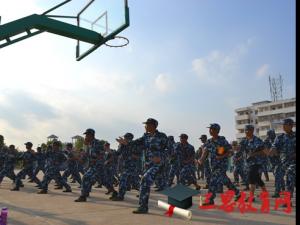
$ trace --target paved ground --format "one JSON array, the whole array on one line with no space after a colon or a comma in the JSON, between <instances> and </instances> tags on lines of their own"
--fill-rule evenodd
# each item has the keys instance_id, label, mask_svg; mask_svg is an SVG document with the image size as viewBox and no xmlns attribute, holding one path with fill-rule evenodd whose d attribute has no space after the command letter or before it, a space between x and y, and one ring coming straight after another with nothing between
<instances>
[{"instance_id":1,"label":"paved ground","mask_svg":"<svg viewBox=\"0 0 300 225\"><path fill-rule=\"evenodd\" d=\"M171 218L165 216L163 211L157 207L157 200L167 201L165 196L152 192L150 198L150 213L146 215L137 215L130 213L137 206L138 200L136 197L137 191L129 192L126 196L126 200L122 202L113 202L108 200L108 196L103 193L107 192L104 188L100 189L93 189L91 196L86 203L75 203L74 201L79 195L79 190L76 184L72 184L73 193L62 193L61 190L53 190L53 183L49 184L49 195L40 195L36 194L37 189L30 183L24 182L25 187L18 192L10 192L11 180L5 179L0 187L0 207L5 206L9 208L9 224L16 225L31 225L40 224L59 225L72 224L77 225L103 224L107 225L120 224L149 224L153 225L166 224L181 224L202 225L206 224L211 225L216 224L227 225L247 225L258 224L269 225L291 225L295 224L295 206L292 210L292 213L288 214L281 211L276 211L273 209L275 200L271 199L271 209L269 214L255 213L248 213L242 214L238 211L231 213L226 213L218 209L210 210L202 210L198 209L199 197L195 196L193 199L193 207L190 209L193 214L191 221L175 216ZM271 175L271 181L267 183L267 188L272 191L274 187L273 177ZM260 208L260 200L252 206ZM217 196L217 206L220 202L220 198ZM295 204L295 197L293 201Z\"/></svg>"}]
</instances>

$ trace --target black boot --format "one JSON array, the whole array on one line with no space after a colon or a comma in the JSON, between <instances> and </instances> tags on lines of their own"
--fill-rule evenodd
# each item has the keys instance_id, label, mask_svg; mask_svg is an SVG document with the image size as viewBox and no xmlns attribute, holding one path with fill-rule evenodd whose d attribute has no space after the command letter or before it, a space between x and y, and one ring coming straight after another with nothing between
<instances>
[{"instance_id":1,"label":"black boot","mask_svg":"<svg viewBox=\"0 0 300 225\"><path fill-rule=\"evenodd\" d=\"M63 187L62 186L58 186L53 189L58 190L63 189Z\"/></svg>"},{"instance_id":2,"label":"black boot","mask_svg":"<svg viewBox=\"0 0 300 225\"><path fill-rule=\"evenodd\" d=\"M11 191L19 191L19 188L17 187L13 187L15 188L11 189Z\"/></svg>"},{"instance_id":3,"label":"black boot","mask_svg":"<svg viewBox=\"0 0 300 225\"><path fill-rule=\"evenodd\" d=\"M79 198L74 201L76 202L86 202L86 197L84 196L80 196Z\"/></svg>"},{"instance_id":4,"label":"black boot","mask_svg":"<svg viewBox=\"0 0 300 225\"><path fill-rule=\"evenodd\" d=\"M148 213L148 209L139 207L140 208L138 208L132 212L135 214L147 214Z\"/></svg>"},{"instance_id":5,"label":"black boot","mask_svg":"<svg viewBox=\"0 0 300 225\"><path fill-rule=\"evenodd\" d=\"M114 196L116 197L112 197L111 200L114 201L123 201L125 199L118 196Z\"/></svg>"},{"instance_id":6,"label":"black boot","mask_svg":"<svg viewBox=\"0 0 300 225\"><path fill-rule=\"evenodd\" d=\"M41 190L36 194L47 194L47 190L43 189Z\"/></svg>"}]
</instances>

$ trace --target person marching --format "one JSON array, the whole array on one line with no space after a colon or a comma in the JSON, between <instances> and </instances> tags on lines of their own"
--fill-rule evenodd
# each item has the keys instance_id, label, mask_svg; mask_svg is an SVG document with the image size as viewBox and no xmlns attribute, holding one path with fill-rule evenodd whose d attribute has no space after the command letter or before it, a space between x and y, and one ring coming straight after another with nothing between
<instances>
[{"instance_id":1,"label":"person marching","mask_svg":"<svg viewBox=\"0 0 300 225\"><path fill-rule=\"evenodd\" d=\"M292 199L295 186L296 174L296 132L293 131L294 122L292 119L288 118L283 121L283 129L285 133L277 136L272 146L272 150L270 151L270 155L274 155L275 153L279 154L280 160L281 165L283 173L279 174L281 175L285 175L286 177L286 186L287 190L290 194L290 199L291 197ZM285 206L287 207L287 203ZM282 179L282 177L279 178Z\"/></svg>"},{"instance_id":2,"label":"person marching","mask_svg":"<svg viewBox=\"0 0 300 225\"><path fill-rule=\"evenodd\" d=\"M246 157L246 160L248 168L248 182L250 190L250 195L247 199L253 198L253 201L255 201L254 194L256 187L256 185L260 186L263 192L267 192L265 185L265 184L262 180L259 172L262 166L263 161L263 157L265 157L265 150L263 141L261 139L254 135L254 126L252 125L245 125L245 129L246 137L242 139L240 143L241 149L241 151L245 153Z\"/></svg>"},{"instance_id":3,"label":"person marching","mask_svg":"<svg viewBox=\"0 0 300 225\"><path fill-rule=\"evenodd\" d=\"M168 146L169 156L170 168L168 178L168 185L169 187L172 186L175 177L176 175L176 179L178 185L179 183L180 177L179 179L180 171L180 162L178 149L177 147L178 143L175 143L173 135L168 138Z\"/></svg>"},{"instance_id":4,"label":"person marching","mask_svg":"<svg viewBox=\"0 0 300 225\"><path fill-rule=\"evenodd\" d=\"M41 183L39 179L33 174L34 170L34 167L36 159L34 153L34 152L32 149L33 144L31 142L27 142L26 144L25 142L26 149L27 151L22 153L19 158L19 159L23 160L23 163L24 167L16 176L15 183L15 187L10 191L19 191L19 189L22 185L22 183L21 179L24 179L26 176L27 175L39 186L41 186Z\"/></svg>"},{"instance_id":5,"label":"person marching","mask_svg":"<svg viewBox=\"0 0 300 225\"><path fill-rule=\"evenodd\" d=\"M87 145L88 163L88 168L85 174L83 175L81 189L81 194L79 198L74 201L76 202L85 202L91 191L92 186L96 181L101 179L103 182L104 178L104 162L105 152L103 146L99 140L95 138L95 130L88 128L84 134L86 135L85 138L85 144Z\"/></svg>"},{"instance_id":6,"label":"person marching","mask_svg":"<svg viewBox=\"0 0 300 225\"><path fill-rule=\"evenodd\" d=\"M195 169L196 169L194 164L195 160L195 152L194 147L190 144L188 142L188 135L186 134L182 134L178 137L180 137L180 142L177 146L178 152L180 152L179 156L180 160L180 169L181 167L179 178L180 176L180 183L184 185L188 185L193 184L196 188L196 190L200 190L201 186L197 184L196 176L195 175Z\"/></svg>"},{"instance_id":7,"label":"person marching","mask_svg":"<svg viewBox=\"0 0 300 225\"><path fill-rule=\"evenodd\" d=\"M209 159L208 154L207 155L205 159L204 157L204 161L203 165L204 169L204 174L206 182L206 184L204 188L207 189L209 188L209 186L211 175L211 171ZM207 135L203 134L199 139L201 140L202 144L200 148L202 149L202 153L199 160L198 161L199 165L201 165L200 162L202 156L204 152L204 148L207 141Z\"/></svg>"},{"instance_id":8,"label":"person marching","mask_svg":"<svg viewBox=\"0 0 300 225\"><path fill-rule=\"evenodd\" d=\"M79 156L77 152L73 149L73 145L72 143L68 143L66 146L66 148L65 153L68 159L67 162L67 167L63 174L62 178L67 182L67 178L71 175L74 180L78 182L78 183L80 186L82 182L80 174L78 168L79 160Z\"/></svg>"},{"instance_id":9,"label":"person marching","mask_svg":"<svg viewBox=\"0 0 300 225\"><path fill-rule=\"evenodd\" d=\"M145 150L145 163L147 166L146 171L142 177L141 181L139 199L139 207L132 213L143 214L148 213L148 202L150 194L150 187L154 182L157 175L163 172L163 167L162 156L165 152L167 148L167 144L168 140L166 134L162 133L157 130L158 121L150 117L145 123L144 121L146 133L140 138L129 143L138 146ZM129 144L127 140L121 137L117 141L121 144L125 145Z\"/></svg>"},{"instance_id":10,"label":"person marching","mask_svg":"<svg viewBox=\"0 0 300 225\"><path fill-rule=\"evenodd\" d=\"M117 152L118 155L122 156L123 161L124 163L124 167L122 171L123 171L120 177L119 190L119 191L117 196L112 196L110 199L113 201L123 201L128 186L132 186L131 183L138 183L132 185L138 187L139 185L139 180L137 179L133 179L131 178L135 178L138 172L138 165L141 154L141 151L138 150L135 145L131 145L131 143L134 137L132 133L127 133L123 136L128 143L127 145L121 144L119 146Z\"/></svg>"},{"instance_id":11,"label":"person marching","mask_svg":"<svg viewBox=\"0 0 300 225\"><path fill-rule=\"evenodd\" d=\"M9 178L14 182L15 182L16 174L15 176L14 169L15 165L17 157L18 157L18 151L16 150L14 145L10 145L8 149L3 151L4 162L2 170L0 170L0 185L4 177L8 177Z\"/></svg>"},{"instance_id":12,"label":"person marching","mask_svg":"<svg viewBox=\"0 0 300 225\"><path fill-rule=\"evenodd\" d=\"M117 193L114 188L113 184L116 171L117 156L116 151L110 148L110 144L109 142L105 142L104 145L105 154L104 171L104 175L105 179L104 181L104 185L107 189L108 191L104 194L108 195L112 192L112 196L116 196Z\"/></svg>"},{"instance_id":13,"label":"person marching","mask_svg":"<svg viewBox=\"0 0 300 225\"><path fill-rule=\"evenodd\" d=\"M55 140L52 144L52 150L47 152L46 155L45 176L44 174L43 180L41 184L41 190L37 193L40 194L47 194L48 192L48 185L52 179L60 186L55 189L60 189L65 186L65 190L62 192L72 192L71 188L67 183L62 177L60 173L60 169L61 165L65 162L66 158L64 154L60 149L60 142Z\"/></svg>"},{"instance_id":14,"label":"person marching","mask_svg":"<svg viewBox=\"0 0 300 225\"><path fill-rule=\"evenodd\" d=\"M272 171L275 178L275 192L272 196L272 198L276 198L280 197L280 192L285 190L285 186L284 175L281 175L281 173L283 173L281 166L279 154L274 154L276 155L269 155L269 158L271 166L271 171ZM276 138L276 135L274 129L269 129L267 132L267 137L264 141L265 149L268 149L266 150L271 151L272 146Z\"/></svg>"},{"instance_id":15,"label":"person marching","mask_svg":"<svg viewBox=\"0 0 300 225\"><path fill-rule=\"evenodd\" d=\"M214 201L219 185L226 185L229 190L233 190L235 194L235 200L238 200L240 197L240 192L228 177L226 173L228 165L228 157L230 154L231 146L228 142L223 136L219 136L220 128L219 124L214 123L209 125L209 132L212 137L208 140L204 147L204 151L200 160L200 163L203 164L208 154L210 159L211 175L208 192L211 193L211 198L210 196L209 202L204 203L203 205L214 205Z\"/></svg>"},{"instance_id":16,"label":"person marching","mask_svg":"<svg viewBox=\"0 0 300 225\"><path fill-rule=\"evenodd\" d=\"M234 171L233 169L234 181L235 185L239 186L239 177L241 177L242 181L243 183L245 179L243 167L244 166L243 161L243 157L241 149L240 151L240 147L237 142L238 141L234 141L232 142L233 156L233 161Z\"/></svg>"}]
</instances>

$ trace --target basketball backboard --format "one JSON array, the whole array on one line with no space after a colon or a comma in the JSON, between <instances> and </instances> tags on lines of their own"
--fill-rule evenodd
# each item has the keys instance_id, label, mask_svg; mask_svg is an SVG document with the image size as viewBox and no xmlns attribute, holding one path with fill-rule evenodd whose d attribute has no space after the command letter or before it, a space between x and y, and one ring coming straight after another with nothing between
<instances>
[{"instance_id":1,"label":"basketball backboard","mask_svg":"<svg viewBox=\"0 0 300 225\"><path fill-rule=\"evenodd\" d=\"M129 26L129 11L128 4L127 0L91 0L77 13L77 26L84 28L89 29L101 34L104 38L104 43L116 37L116 35ZM78 40L76 48L76 58L79 59L92 51L97 46L93 46L85 42L79 41Z\"/></svg>"}]
</instances>

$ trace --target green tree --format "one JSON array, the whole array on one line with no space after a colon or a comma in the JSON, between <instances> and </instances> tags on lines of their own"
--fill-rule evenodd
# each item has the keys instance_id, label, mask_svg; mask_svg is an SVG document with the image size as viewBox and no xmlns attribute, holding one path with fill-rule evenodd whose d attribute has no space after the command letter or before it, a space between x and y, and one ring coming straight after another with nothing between
<instances>
[{"instance_id":1,"label":"green tree","mask_svg":"<svg viewBox=\"0 0 300 225\"><path fill-rule=\"evenodd\" d=\"M81 138L77 138L75 142L75 149L78 150L82 149L84 145L84 138L80 137Z\"/></svg>"}]
</instances>

